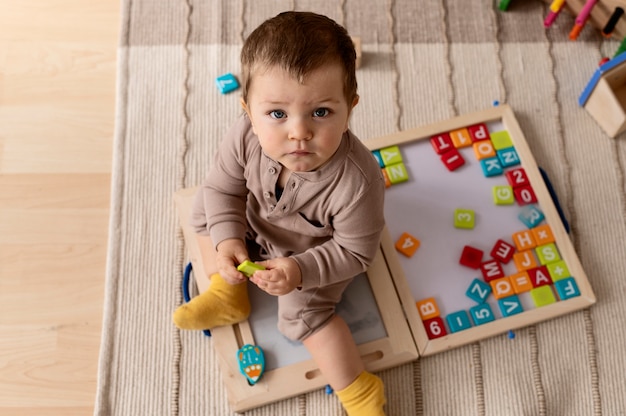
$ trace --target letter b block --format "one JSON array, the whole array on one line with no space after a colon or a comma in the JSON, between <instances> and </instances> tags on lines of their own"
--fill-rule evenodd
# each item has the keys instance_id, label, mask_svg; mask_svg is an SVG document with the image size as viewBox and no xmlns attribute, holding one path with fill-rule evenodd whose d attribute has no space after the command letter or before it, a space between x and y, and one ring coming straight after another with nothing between
<instances>
[{"instance_id":1,"label":"letter b block","mask_svg":"<svg viewBox=\"0 0 626 416\"><path fill-rule=\"evenodd\" d=\"M440 313L439 309L436 302L434 298L428 298L423 300L416 302L416 305L422 321L425 321L437 317L439 317Z\"/></svg>"}]
</instances>

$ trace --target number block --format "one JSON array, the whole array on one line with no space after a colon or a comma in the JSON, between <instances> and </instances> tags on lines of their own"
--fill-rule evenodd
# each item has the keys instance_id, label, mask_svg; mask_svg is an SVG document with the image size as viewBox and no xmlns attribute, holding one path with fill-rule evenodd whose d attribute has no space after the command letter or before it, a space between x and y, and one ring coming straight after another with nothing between
<instances>
[{"instance_id":1,"label":"number block","mask_svg":"<svg viewBox=\"0 0 626 416\"><path fill-rule=\"evenodd\" d=\"M471 299L480 304L484 303L491 293L491 289L490 285L479 279L475 278L470 285L465 293L467 297Z\"/></svg>"},{"instance_id":2,"label":"number block","mask_svg":"<svg viewBox=\"0 0 626 416\"><path fill-rule=\"evenodd\" d=\"M514 288L509 278L507 276L502 278L496 279L489 282L492 289L492 294L493 292L495 298L498 299L511 296L515 294Z\"/></svg>"},{"instance_id":3,"label":"number block","mask_svg":"<svg viewBox=\"0 0 626 416\"><path fill-rule=\"evenodd\" d=\"M453 171L464 165L465 161L461 154L456 149L452 149L445 153L440 157L442 161L449 171Z\"/></svg>"},{"instance_id":4,"label":"number block","mask_svg":"<svg viewBox=\"0 0 626 416\"><path fill-rule=\"evenodd\" d=\"M420 246L420 241L416 238L410 234L405 231L396 242L395 247L398 251L407 257L412 257Z\"/></svg>"},{"instance_id":5,"label":"number block","mask_svg":"<svg viewBox=\"0 0 626 416\"><path fill-rule=\"evenodd\" d=\"M473 142L483 141L489 139L490 137L487 127L485 123L478 123L480 124L473 125L468 127L467 130L469 133Z\"/></svg>"},{"instance_id":6,"label":"number block","mask_svg":"<svg viewBox=\"0 0 626 416\"><path fill-rule=\"evenodd\" d=\"M538 246L535 250L540 263L543 265L545 265L559 261L561 258L558 249L554 243L549 243L549 244Z\"/></svg>"},{"instance_id":7,"label":"number block","mask_svg":"<svg viewBox=\"0 0 626 416\"><path fill-rule=\"evenodd\" d=\"M450 329L452 333L458 332L463 330L471 328L472 326L469 316L465 310L461 310L450 314L446 316L446 320Z\"/></svg>"},{"instance_id":8,"label":"number block","mask_svg":"<svg viewBox=\"0 0 626 416\"><path fill-rule=\"evenodd\" d=\"M485 177L491 177L498 176L503 174L503 170L497 157L493 157L491 158L487 158L480 160L480 165L482 170Z\"/></svg>"},{"instance_id":9,"label":"number block","mask_svg":"<svg viewBox=\"0 0 626 416\"><path fill-rule=\"evenodd\" d=\"M498 305L501 312L504 317L508 317L523 312L523 307L520 300L517 295L513 295L508 297L504 298L498 300Z\"/></svg>"},{"instance_id":10,"label":"number block","mask_svg":"<svg viewBox=\"0 0 626 416\"><path fill-rule=\"evenodd\" d=\"M554 285L560 300L565 300L574 297L580 296L580 291L573 277L569 277L562 280L557 281Z\"/></svg>"},{"instance_id":11,"label":"number block","mask_svg":"<svg viewBox=\"0 0 626 416\"><path fill-rule=\"evenodd\" d=\"M538 287L531 290L530 293L532 300L536 307L540 307L548 305L557 302L551 287L552 286L546 285L544 286Z\"/></svg>"},{"instance_id":12,"label":"number block","mask_svg":"<svg viewBox=\"0 0 626 416\"><path fill-rule=\"evenodd\" d=\"M572 276L569 270L565 261L557 261L546 266L551 277L552 281L556 283L558 281Z\"/></svg>"},{"instance_id":13,"label":"number block","mask_svg":"<svg viewBox=\"0 0 626 416\"><path fill-rule=\"evenodd\" d=\"M416 302L416 306L420 315L421 319L424 321L440 316L440 312L437 304L434 298L429 298Z\"/></svg>"},{"instance_id":14,"label":"number block","mask_svg":"<svg viewBox=\"0 0 626 416\"><path fill-rule=\"evenodd\" d=\"M514 166L520 164L520 160L518 155L516 151L512 146L508 148L502 149L497 151L497 156L499 159L503 168Z\"/></svg>"},{"instance_id":15,"label":"number block","mask_svg":"<svg viewBox=\"0 0 626 416\"><path fill-rule=\"evenodd\" d=\"M406 167L403 163L396 163L391 165L387 165L384 169L385 170L390 181L392 185L408 181L409 177Z\"/></svg>"},{"instance_id":16,"label":"number block","mask_svg":"<svg viewBox=\"0 0 626 416\"><path fill-rule=\"evenodd\" d=\"M481 264L480 269L484 279L487 282L500 278L505 276L503 269L499 262L496 260L491 260Z\"/></svg>"},{"instance_id":17,"label":"number block","mask_svg":"<svg viewBox=\"0 0 626 416\"><path fill-rule=\"evenodd\" d=\"M493 186L492 190L494 203L497 205L512 205L515 201L512 187L507 185L499 185L497 186Z\"/></svg>"},{"instance_id":18,"label":"number block","mask_svg":"<svg viewBox=\"0 0 626 416\"><path fill-rule=\"evenodd\" d=\"M443 321L440 317L437 317L423 322L428 338L432 340L443 336L448 335Z\"/></svg>"},{"instance_id":19,"label":"number block","mask_svg":"<svg viewBox=\"0 0 626 416\"><path fill-rule=\"evenodd\" d=\"M489 304L485 303L470 308L470 314L475 325L481 325L495 320L495 317L493 313Z\"/></svg>"},{"instance_id":20,"label":"number block","mask_svg":"<svg viewBox=\"0 0 626 416\"><path fill-rule=\"evenodd\" d=\"M522 272L509 276L509 277L512 284L516 294L519 294L530 291L534 288L527 272Z\"/></svg>"},{"instance_id":21,"label":"number block","mask_svg":"<svg viewBox=\"0 0 626 416\"><path fill-rule=\"evenodd\" d=\"M496 152L491 141L485 140L474 142L473 147L474 153L477 160L481 160L487 158L491 158L496 157Z\"/></svg>"},{"instance_id":22,"label":"number block","mask_svg":"<svg viewBox=\"0 0 626 416\"><path fill-rule=\"evenodd\" d=\"M533 205L528 205L523 208L518 216L521 222L525 224L529 228L534 228L543 221L545 217L541 210L537 207ZM516 189L514 187L514 192Z\"/></svg>"},{"instance_id":23,"label":"number block","mask_svg":"<svg viewBox=\"0 0 626 416\"><path fill-rule=\"evenodd\" d=\"M379 148L379 152L384 165L384 166L388 166L396 164L403 162L403 159L400 150L398 146L390 146L380 149Z\"/></svg>"},{"instance_id":24,"label":"number block","mask_svg":"<svg viewBox=\"0 0 626 416\"><path fill-rule=\"evenodd\" d=\"M542 245L555 242L555 238L549 225L546 224L541 226L536 227L531 230L532 232L533 238L537 245Z\"/></svg>"},{"instance_id":25,"label":"number block","mask_svg":"<svg viewBox=\"0 0 626 416\"><path fill-rule=\"evenodd\" d=\"M473 247L465 245L463 249L459 262L460 264L473 269L478 269L482 263L483 255L483 251Z\"/></svg>"},{"instance_id":26,"label":"number block","mask_svg":"<svg viewBox=\"0 0 626 416\"><path fill-rule=\"evenodd\" d=\"M515 253L513 257L515 266L518 271L524 271L538 267L539 265L534 256L532 250L526 250L521 252Z\"/></svg>"},{"instance_id":27,"label":"number block","mask_svg":"<svg viewBox=\"0 0 626 416\"><path fill-rule=\"evenodd\" d=\"M515 252L515 247L500 239L495 243L490 253L493 258L499 261L504 264L507 264L512 258Z\"/></svg>"},{"instance_id":28,"label":"number block","mask_svg":"<svg viewBox=\"0 0 626 416\"><path fill-rule=\"evenodd\" d=\"M514 196L517 202L520 206L537 203L537 199L535 193L530 185L526 185L522 186L514 187Z\"/></svg>"},{"instance_id":29,"label":"number block","mask_svg":"<svg viewBox=\"0 0 626 416\"><path fill-rule=\"evenodd\" d=\"M470 209L465 209L459 208L454 210L454 227L456 228L469 229L473 229L475 225L475 212Z\"/></svg>"},{"instance_id":30,"label":"number block","mask_svg":"<svg viewBox=\"0 0 626 416\"><path fill-rule=\"evenodd\" d=\"M219 90L222 94L226 94L235 90L239 88L239 84L235 76L231 73L227 73L216 78L216 84Z\"/></svg>"},{"instance_id":31,"label":"number block","mask_svg":"<svg viewBox=\"0 0 626 416\"><path fill-rule=\"evenodd\" d=\"M449 134L456 149L457 148L461 148L470 146L472 144L472 140L470 134L467 129L463 128L456 130L450 131Z\"/></svg>"},{"instance_id":32,"label":"number block","mask_svg":"<svg viewBox=\"0 0 626 416\"><path fill-rule=\"evenodd\" d=\"M535 288L546 285L550 285L552 282L548 270L546 266L541 266L536 268L527 271L530 278L531 282Z\"/></svg>"},{"instance_id":33,"label":"number block","mask_svg":"<svg viewBox=\"0 0 626 416\"><path fill-rule=\"evenodd\" d=\"M513 147L513 143L509 134L507 130L501 130L503 131L494 132L490 134L490 138L493 145L496 150L500 150Z\"/></svg>"},{"instance_id":34,"label":"number block","mask_svg":"<svg viewBox=\"0 0 626 416\"><path fill-rule=\"evenodd\" d=\"M448 133L442 133L431 137L430 141L433 148L438 155L441 155L449 150L453 149L454 145Z\"/></svg>"},{"instance_id":35,"label":"number block","mask_svg":"<svg viewBox=\"0 0 626 416\"><path fill-rule=\"evenodd\" d=\"M517 168L507 171L505 174L510 185L515 188L521 186L530 185L530 182L525 172L524 168Z\"/></svg>"}]
</instances>

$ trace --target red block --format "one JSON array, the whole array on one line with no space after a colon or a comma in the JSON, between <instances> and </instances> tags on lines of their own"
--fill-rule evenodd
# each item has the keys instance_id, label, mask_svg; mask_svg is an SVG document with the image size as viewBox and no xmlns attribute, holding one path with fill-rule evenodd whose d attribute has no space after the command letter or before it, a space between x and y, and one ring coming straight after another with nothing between
<instances>
[{"instance_id":1,"label":"red block","mask_svg":"<svg viewBox=\"0 0 626 416\"><path fill-rule=\"evenodd\" d=\"M515 247L512 245L507 243L503 240L499 239L495 244L490 253L493 258L499 261L504 264L506 264L510 261L513 256L515 252Z\"/></svg>"},{"instance_id":2,"label":"red block","mask_svg":"<svg viewBox=\"0 0 626 416\"><path fill-rule=\"evenodd\" d=\"M506 172L505 176L506 176L509 183L513 188L517 188L515 187L530 185L530 183L524 169L522 168L517 168Z\"/></svg>"},{"instance_id":3,"label":"red block","mask_svg":"<svg viewBox=\"0 0 626 416\"><path fill-rule=\"evenodd\" d=\"M431 137L430 141L432 146L436 153L440 155L452 149L454 149L454 145L450 137L449 133L443 133L438 135Z\"/></svg>"},{"instance_id":4,"label":"red block","mask_svg":"<svg viewBox=\"0 0 626 416\"><path fill-rule=\"evenodd\" d=\"M448 170L453 171L460 167L460 166L464 165L465 161L461 154L455 149L453 149L448 151L441 155L441 159L448 169Z\"/></svg>"},{"instance_id":5,"label":"red block","mask_svg":"<svg viewBox=\"0 0 626 416\"><path fill-rule=\"evenodd\" d=\"M527 271L532 284L535 288L540 286L547 285L551 284L552 282L549 272L546 266L542 266L537 268L531 269Z\"/></svg>"},{"instance_id":6,"label":"red block","mask_svg":"<svg viewBox=\"0 0 626 416\"><path fill-rule=\"evenodd\" d=\"M473 142L490 139L490 136L486 124L480 123L481 124L474 125L467 128L470 134L471 138Z\"/></svg>"},{"instance_id":7,"label":"red block","mask_svg":"<svg viewBox=\"0 0 626 416\"><path fill-rule=\"evenodd\" d=\"M536 196L531 186L529 184L524 186L520 186L513 189L514 193L514 197L520 206L534 203L538 202Z\"/></svg>"},{"instance_id":8,"label":"red block","mask_svg":"<svg viewBox=\"0 0 626 416\"><path fill-rule=\"evenodd\" d=\"M447 332L443 321L441 317L437 317L423 322L426 331L429 339L433 339L441 337L447 335Z\"/></svg>"},{"instance_id":9,"label":"red block","mask_svg":"<svg viewBox=\"0 0 626 416\"><path fill-rule=\"evenodd\" d=\"M481 272L485 281L488 282L505 276L504 272L500 263L496 260L491 260L481 264L480 267Z\"/></svg>"},{"instance_id":10,"label":"red block","mask_svg":"<svg viewBox=\"0 0 626 416\"><path fill-rule=\"evenodd\" d=\"M482 262L483 255L483 251L470 246L464 246L459 262L460 264L473 269L478 269Z\"/></svg>"}]
</instances>

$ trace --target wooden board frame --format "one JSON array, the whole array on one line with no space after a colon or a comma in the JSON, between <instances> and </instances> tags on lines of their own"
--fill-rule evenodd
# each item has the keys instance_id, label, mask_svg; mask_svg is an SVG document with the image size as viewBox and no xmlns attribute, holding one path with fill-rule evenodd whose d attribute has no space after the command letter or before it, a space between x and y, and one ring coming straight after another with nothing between
<instances>
[{"instance_id":1,"label":"wooden board frame","mask_svg":"<svg viewBox=\"0 0 626 416\"><path fill-rule=\"evenodd\" d=\"M505 104L484 111L463 115L452 119L368 140L365 143L371 151L395 145L400 146L429 138L434 135L466 127L480 123L501 122L509 134L544 214L545 220L551 227L562 258L566 263L579 288L580 296L561 301L539 308L528 310L522 313L477 326L439 338L429 340L419 315L404 272L399 260L394 244L388 233L383 236L382 250L397 288L397 292L414 335L419 354L425 356L454 348L512 330L530 325L591 306L596 299L582 266L560 218L558 211L552 199L517 121L511 108Z\"/></svg>"},{"instance_id":2,"label":"wooden board frame","mask_svg":"<svg viewBox=\"0 0 626 416\"><path fill-rule=\"evenodd\" d=\"M218 359L229 402L234 411L240 412L321 388L328 384L313 361L309 360L265 372L261 380L253 386L249 385L245 377L240 373L236 353L239 348L246 344L256 344L250 322L245 321L235 325L219 327L212 330L212 340ZM395 290L395 286L381 249L378 253L373 263L366 273L387 334L384 338L358 345L359 351L368 371L377 371L397 366L417 359L418 353L412 334ZM190 188L178 191L174 197L183 234L199 291L202 292L208 289L210 282L205 278L206 274L194 232L189 225L192 201L197 190ZM388 235L386 228L382 234Z\"/></svg>"}]
</instances>

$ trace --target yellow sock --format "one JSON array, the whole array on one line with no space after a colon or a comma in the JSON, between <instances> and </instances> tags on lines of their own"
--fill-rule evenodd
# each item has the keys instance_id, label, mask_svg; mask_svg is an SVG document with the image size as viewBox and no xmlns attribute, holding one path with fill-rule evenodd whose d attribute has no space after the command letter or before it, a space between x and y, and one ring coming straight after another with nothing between
<instances>
[{"instance_id":1,"label":"yellow sock","mask_svg":"<svg viewBox=\"0 0 626 416\"><path fill-rule=\"evenodd\" d=\"M250 304L247 289L247 282L235 285L230 285L218 273L211 275L211 283L207 291L194 298L189 302L180 306L173 314L173 320L176 326L182 329L195 330L211 329L218 326L229 325L245 320L250 314Z\"/></svg>"},{"instance_id":2,"label":"yellow sock","mask_svg":"<svg viewBox=\"0 0 626 416\"><path fill-rule=\"evenodd\" d=\"M352 384L336 393L344 408L349 416L385 416L383 408L386 401L384 394L384 386L382 380L378 377L368 372L363 371Z\"/></svg>"}]
</instances>

